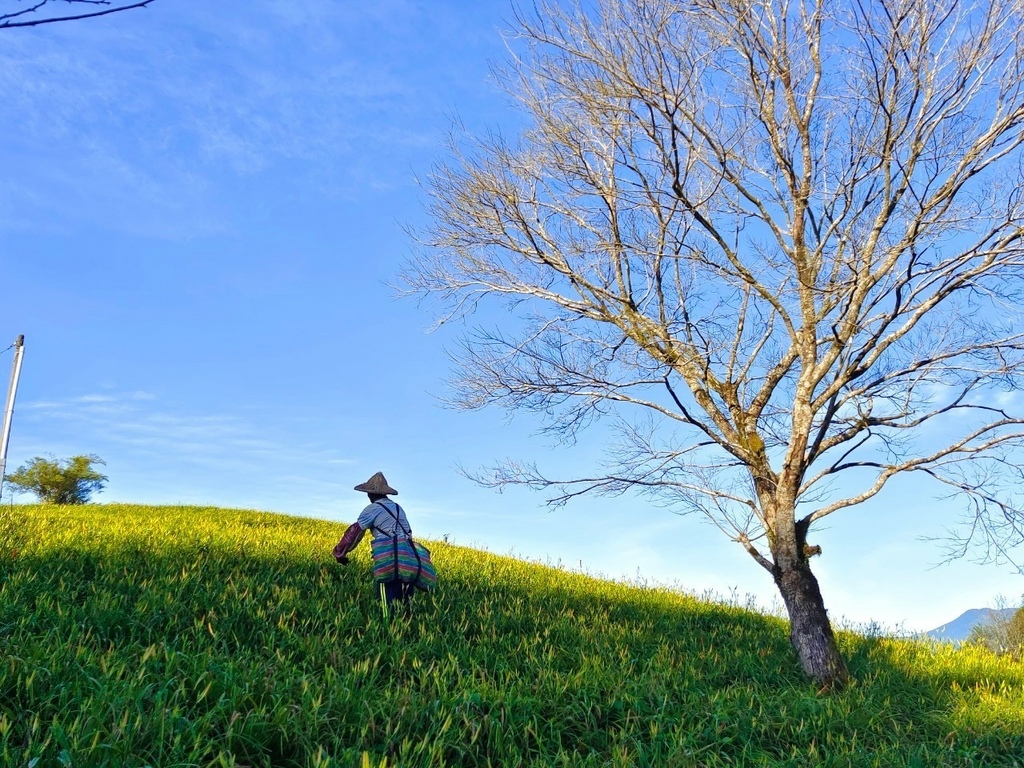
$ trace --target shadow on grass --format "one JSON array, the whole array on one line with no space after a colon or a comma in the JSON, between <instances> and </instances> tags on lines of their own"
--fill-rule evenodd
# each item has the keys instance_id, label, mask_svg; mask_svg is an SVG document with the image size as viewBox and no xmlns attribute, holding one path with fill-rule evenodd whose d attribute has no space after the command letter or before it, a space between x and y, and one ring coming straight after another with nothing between
<instances>
[{"instance_id":1,"label":"shadow on grass","mask_svg":"<svg viewBox=\"0 0 1024 768\"><path fill-rule=\"evenodd\" d=\"M250 547L193 537L158 538L159 549L131 537L114 547L104 540L6 559L0 566L0 652L0 756L11 765L66 755L86 765L313 765L317 754L351 766L365 753L407 765L769 765L776 766L1020 765L1024 749L1024 672L990 657L886 639L841 636L856 682L839 695L818 696L799 671L784 621L662 590L626 586L437 543L432 547L442 580L437 593L416 595L410 615L387 624L381 617L365 551L346 569L327 556L341 526L322 528L318 539L276 545L273 526L258 520L268 536Z\"/></svg>"}]
</instances>

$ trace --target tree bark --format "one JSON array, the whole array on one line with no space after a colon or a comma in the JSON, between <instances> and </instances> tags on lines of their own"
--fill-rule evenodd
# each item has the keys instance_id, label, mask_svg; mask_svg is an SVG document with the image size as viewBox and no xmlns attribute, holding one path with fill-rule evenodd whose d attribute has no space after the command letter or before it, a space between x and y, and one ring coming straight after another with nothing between
<instances>
[{"instance_id":1,"label":"tree bark","mask_svg":"<svg viewBox=\"0 0 1024 768\"><path fill-rule=\"evenodd\" d=\"M824 604L817 580L806 561L801 560L794 564L776 568L774 578L787 609L791 627L790 638L804 672L824 689L835 690L843 688L849 680L849 675L845 662L840 653Z\"/></svg>"}]
</instances>

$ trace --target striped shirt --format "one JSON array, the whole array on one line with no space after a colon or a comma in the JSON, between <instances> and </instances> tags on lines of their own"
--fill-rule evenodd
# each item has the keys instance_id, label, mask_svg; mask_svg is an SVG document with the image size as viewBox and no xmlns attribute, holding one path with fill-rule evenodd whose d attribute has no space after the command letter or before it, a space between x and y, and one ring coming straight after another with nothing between
<instances>
[{"instance_id":1,"label":"striped shirt","mask_svg":"<svg viewBox=\"0 0 1024 768\"><path fill-rule=\"evenodd\" d=\"M390 539L397 534L401 538L411 537L411 529L405 513L398 504L388 498L384 498L367 506L360 514L355 522L364 530L371 529L375 539ZM397 515L400 526L396 521L392 514ZM385 507L390 511L385 511Z\"/></svg>"}]
</instances>

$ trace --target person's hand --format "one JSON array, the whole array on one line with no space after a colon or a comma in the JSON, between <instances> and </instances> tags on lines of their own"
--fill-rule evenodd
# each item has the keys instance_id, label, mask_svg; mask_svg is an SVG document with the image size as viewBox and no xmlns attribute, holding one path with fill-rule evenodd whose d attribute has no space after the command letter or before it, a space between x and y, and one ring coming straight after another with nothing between
<instances>
[{"instance_id":1,"label":"person's hand","mask_svg":"<svg viewBox=\"0 0 1024 768\"><path fill-rule=\"evenodd\" d=\"M347 556L342 555L340 556L336 555L335 557L338 563L345 565L349 565L349 560Z\"/></svg>"}]
</instances>

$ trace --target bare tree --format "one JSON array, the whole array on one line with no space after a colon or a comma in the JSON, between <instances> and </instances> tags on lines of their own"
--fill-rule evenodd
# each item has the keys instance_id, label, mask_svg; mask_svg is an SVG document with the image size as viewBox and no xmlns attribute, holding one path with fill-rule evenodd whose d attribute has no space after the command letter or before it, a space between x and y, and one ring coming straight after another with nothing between
<instances>
[{"instance_id":1,"label":"bare tree","mask_svg":"<svg viewBox=\"0 0 1024 768\"><path fill-rule=\"evenodd\" d=\"M29 27L52 23L92 18L150 5L155 0L138 0L126 2L115 2L111 0L31 0L24 2L16 0L12 6L9 0L0 0L0 29L6 28ZM73 6L69 11L53 11L54 6L59 7Z\"/></svg>"},{"instance_id":2,"label":"bare tree","mask_svg":"<svg viewBox=\"0 0 1024 768\"><path fill-rule=\"evenodd\" d=\"M479 478L496 486L517 483L551 490L554 505L583 493L646 492L680 512L704 513L772 575L789 614L792 641L804 671L824 687L841 687L848 678L809 559L820 550L807 542L814 523L875 497L896 476L923 473L965 500L966 526L954 546L981 545L983 556L1008 556L1021 538L1022 412L1018 389L1022 366L1022 125L1024 121L1024 22L1020 0L964 3L947 0L688 0L600 0L583 7L545 4L518 18L511 64L499 73L528 120L518 137L455 138L452 159L434 169L428 183L432 225L418 236L424 247L402 275L411 292L440 299L442 319L467 314L487 299L506 300L510 312L502 329L472 331L459 348L454 402L465 409L494 405L542 412L549 428L569 441L596 416L615 418L622 438L594 478L549 479L532 464L504 464Z\"/></svg>"},{"instance_id":3,"label":"bare tree","mask_svg":"<svg viewBox=\"0 0 1024 768\"><path fill-rule=\"evenodd\" d=\"M1009 654L1019 659L1024 655L1024 604L1015 608L1008 605L1004 599L999 597L994 608L989 609L986 616L970 630L967 642L981 646L1001 655Z\"/></svg>"}]
</instances>

